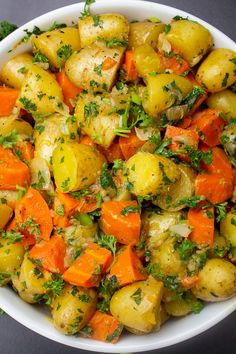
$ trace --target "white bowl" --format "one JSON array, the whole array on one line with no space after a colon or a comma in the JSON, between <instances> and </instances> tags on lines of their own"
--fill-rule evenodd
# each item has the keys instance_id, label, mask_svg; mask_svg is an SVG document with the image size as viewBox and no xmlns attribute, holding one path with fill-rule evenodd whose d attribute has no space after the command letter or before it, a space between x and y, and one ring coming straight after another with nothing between
<instances>
[{"instance_id":1,"label":"white bowl","mask_svg":"<svg viewBox=\"0 0 236 354\"><path fill-rule=\"evenodd\" d=\"M169 346L190 338L206 330L214 325L233 312L236 308L236 297L224 302L218 303L207 304L201 313L197 315L192 314L182 318L168 321L159 332L150 334L143 336L135 336L131 334L123 335L117 344L107 344L102 342L70 336L66 336L58 332L53 326L48 313L43 306L25 304L10 288L0 288L0 307L13 318L30 329L40 334L57 342L70 346L86 350L113 353L138 352L156 349L163 347ZM236 51L236 44L224 34L212 26L196 17L177 9L155 3L133 0L127 0L124 2L120 0L102 0L92 5L92 13L115 12L123 14L130 20L136 19L141 20L155 15L164 22L169 22L174 16L179 15L184 17L188 16L192 19L198 21L208 28L213 35L216 47L221 47L230 48ZM14 32L0 43L0 66L5 62L18 53L23 52L31 48L29 44L24 44L19 46L14 50L9 52L14 46L25 34L24 29L32 30L34 25L46 30L54 21L66 23L70 25L73 20L76 24L79 15L84 6L81 2L73 5L67 6L48 13L31 21Z\"/></svg>"}]
</instances>

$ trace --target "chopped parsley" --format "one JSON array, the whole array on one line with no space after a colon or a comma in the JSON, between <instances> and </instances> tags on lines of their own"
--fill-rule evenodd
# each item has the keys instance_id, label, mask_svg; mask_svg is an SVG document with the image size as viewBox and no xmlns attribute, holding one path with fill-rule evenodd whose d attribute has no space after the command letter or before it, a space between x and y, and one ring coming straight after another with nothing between
<instances>
[{"instance_id":1,"label":"chopped parsley","mask_svg":"<svg viewBox=\"0 0 236 354\"><path fill-rule=\"evenodd\" d=\"M26 34L27 35L23 37L21 41L25 43L27 43L32 35L39 35L45 32L43 31L39 28L40 27L34 26L32 31L30 31L27 29L24 30L24 31Z\"/></svg>"},{"instance_id":2,"label":"chopped parsley","mask_svg":"<svg viewBox=\"0 0 236 354\"><path fill-rule=\"evenodd\" d=\"M175 246L175 250L179 253L180 259L181 261L185 261L191 257L191 255L195 252L197 248L197 244L194 242L193 242L186 238L184 238L181 243L176 243Z\"/></svg>"},{"instance_id":3,"label":"chopped parsley","mask_svg":"<svg viewBox=\"0 0 236 354\"><path fill-rule=\"evenodd\" d=\"M212 162L212 151L211 149L205 152L197 149L195 149L188 145L184 145L183 147L184 149L187 153L190 160L191 166L199 170L201 170L201 168L200 163L203 162L208 165L210 165Z\"/></svg>"},{"instance_id":4,"label":"chopped parsley","mask_svg":"<svg viewBox=\"0 0 236 354\"><path fill-rule=\"evenodd\" d=\"M60 71L62 68L62 67L64 64L69 58L72 54L72 46L70 45L65 45L63 46L57 50L56 55L57 53L57 57L56 59L59 65Z\"/></svg>"},{"instance_id":5,"label":"chopped parsley","mask_svg":"<svg viewBox=\"0 0 236 354\"><path fill-rule=\"evenodd\" d=\"M17 26L14 24L10 23L6 21L2 21L1 23L0 21L0 41L7 37L10 34L17 29Z\"/></svg>"},{"instance_id":6,"label":"chopped parsley","mask_svg":"<svg viewBox=\"0 0 236 354\"><path fill-rule=\"evenodd\" d=\"M170 30L171 29L171 25L170 24L166 24L164 28L164 32L167 34Z\"/></svg>"},{"instance_id":7,"label":"chopped parsley","mask_svg":"<svg viewBox=\"0 0 236 354\"><path fill-rule=\"evenodd\" d=\"M49 29L49 31L53 31L54 30L64 28L68 26L64 23L60 23L54 22Z\"/></svg>"},{"instance_id":8,"label":"chopped parsley","mask_svg":"<svg viewBox=\"0 0 236 354\"><path fill-rule=\"evenodd\" d=\"M187 104L189 110L190 109L191 109L199 98L205 94L205 92L201 87L197 86L195 86L192 91L188 93L186 97L184 98L183 103L183 104Z\"/></svg>"},{"instance_id":9,"label":"chopped parsley","mask_svg":"<svg viewBox=\"0 0 236 354\"><path fill-rule=\"evenodd\" d=\"M37 182L31 184L32 187L36 189L39 189L40 190L44 188L46 182L42 172L40 171L38 171Z\"/></svg>"},{"instance_id":10,"label":"chopped parsley","mask_svg":"<svg viewBox=\"0 0 236 354\"><path fill-rule=\"evenodd\" d=\"M67 178L67 179L62 182L61 187L65 193L66 192L67 192L69 187L70 177Z\"/></svg>"},{"instance_id":11,"label":"chopped parsley","mask_svg":"<svg viewBox=\"0 0 236 354\"><path fill-rule=\"evenodd\" d=\"M34 53L34 58L32 60L33 63L49 63L49 61L47 57L39 51L38 51Z\"/></svg>"},{"instance_id":12,"label":"chopped parsley","mask_svg":"<svg viewBox=\"0 0 236 354\"><path fill-rule=\"evenodd\" d=\"M139 206L128 206L124 208L123 208L120 213L121 215L126 216L131 213L139 213L140 211L140 210Z\"/></svg>"},{"instance_id":13,"label":"chopped parsley","mask_svg":"<svg viewBox=\"0 0 236 354\"><path fill-rule=\"evenodd\" d=\"M8 148L13 149L18 140L19 136L18 132L14 129L13 129L11 133L7 135L3 136L4 135L0 135L0 144L4 149Z\"/></svg>"},{"instance_id":14,"label":"chopped parsley","mask_svg":"<svg viewBox=\"0 0 236 354\"><path fill-rule=\"evenodd\" d=\"M119 324L117 328L114 331L114 332L106 337L106 341L111 342L118 337L119 337L123 329L123 325L121 324Z\"/></svg>"},{"instance_id":15,"label":"chopped parsley","mask_svg":"<svg viewBox=\"0 0 236 354\"><path fill-rule=\"evenodd\" d=\"M19 99L19 100L22 104L24 108L27 112L35 112L37 111L37 107L35 103L34 103L29 99L26 97L24 96Z\"/></svg>"},{"instance_id":16,"label":"chopped parsley","mask_svg":"<svg viewBox=\"0 0 236 354\"><path fill-rule=\"evenodd\" d=\"M52 274L51 276L51 280L48 281L43 284L43 286L46 290L50 290L54 296L60 296L62 292L64 285L65 284L62 278L61 274Z\"/></svg>"},{"instance_id":17,"label":"chopped parsley","mask_svg":"<svg viewBox=\"0 0 236 354\"><path fill-rule=\"evenodd\" d=\"M114 188L115 187L114 182L111 175L110 170L109 172L107 163L104 163L102 167L102 171L100 177L100 183L102 188L106 189L106 188L110 187Z\"/></svg>"},{"instance_id":18,"label":"chopped parsley","mask_svg":"<svg viewBox=\"0 0 236 354\"><path fill-rule=\"evenodd\" d=\"M230 73L225 73L225 75L222 81L222 85L220 86L225 87L226 87L228 82L229 74Z\"/></svg>"},{"instance_id":19,"label":"chopped parsley","mask_svg":"<svg viewBox=\"0 0 236 354\"><path fill-rule=\"evenodd\" d=\"M92 17L93 21L93 25L94 27L98 27L103 28L103 21L102 21L100 16L99 15L95 15Z\"/></svg>"},{"instance_id":20,"label":"chopped parsley","mask_svg":"<svg viewBox=\"0 0 236 354\"><path fill-rule=\"evenodd\" d=\"M55 211L56 211L56 213L60 216L64 216L65 214L65 209L63 204L62 204L58 206Z\"/></svg>"},{"instance_id":21,"label":"chopped parsley","mask_svg":"<svg viewBox=\"0 0 236 354\"><path fill-rule=\"evenodd\" d=\"M11 230L7 231L3 231L2 229L1 233L1 237L6 240L8 240L8 244L16 244L14 243L19 242L23 239L24 235L17 231Z\"/></svg>"},{"instance_id":22,"label":"chopped parsley","mask_svg":"<svg viewBox=\"0 0 236 354\"><path fill-rule=\"evenodd\" d=\"M119 283L115 275L114 275L107 277L104 275L102 278L98 288L99 295L99 299L101 299L98 303L97 308L102 312L109 312L110 306L110 300L113 294L117 291L119 287Z\"/></svg>"},{"instance_id":23,"label":"chopped parsley","mask_svg":"<svg viewBox=\"0 0 236 354\"><path fill-rule=\"evenodd\" d=\"M95 3L95 0L85 0L85 2L83 12L81 12L81 14L80 18L83 19L83 18L91 15L91 13L90 8L91 4Z\"/></svg>"},{"instance_id":24,"label":"chopped parsley","mask_svg":"<svg viewBox=\"0 0 236 354\"><path fill-rule=\"evenodd\" d=\"M103 64L101 64L99 65L94 67L94 71L98 76L102 76L102 70Z\"/></svg>"},{"instance_id":25,"label":"chopped parsley","mask_svg":"<svg viewBox=\"0 0 236 354\"><path fill-rule=\"evenodd\" d=\"M140 305L142 301L142 292L141 288L138 288L130 297L134 300L137 305Z\"/></svg>"},{"instance_id":26,"label":"chopped parsley","mask_svg":"<svg viewBox=\"0 0 236 354\"><path fill-rule=\"evenodd\" d=\"M98 41L99 40L105 43L106 47L108 48L112 48L117 46L126 47L128 46L128 41L124 40L120 40L117 38L113 38L110 40L107 39L103 37L98 37Z\"/></svg>"},{"instance_id":27,"label":"chopped parsley","mask_svg":"<svg viewBox=\"0 0 236 354\"><path fill-rule=\"evenodd\" d=\"M40 229L39 228L40 225L33 220L33 217L29 217L25 222L20 225L20 228L24 230L25 229L27 229L30 234L35 236L39 236L41 233Z\"/></svg>"},{"instance_id":28,"label":"chopped parsley","mask_svg":"<svg viewBox=\"0 0 236 354\"><path fill-rule=\"evenodd\" d=\"M98 116L99 112L99 107L97 103L92 101L90 102L86 104L85 103L84 110L84 114L85 120L87 120L89 122L91 118L92 116L92 118L96 118Z\"/></svg>"}]
</instances>

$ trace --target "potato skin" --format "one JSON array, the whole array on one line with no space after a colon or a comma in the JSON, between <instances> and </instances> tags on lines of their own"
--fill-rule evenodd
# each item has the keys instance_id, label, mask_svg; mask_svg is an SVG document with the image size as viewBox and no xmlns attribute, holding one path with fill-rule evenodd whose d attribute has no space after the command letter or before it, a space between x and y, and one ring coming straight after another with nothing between
<instances>
[{"instance_id":1,"label":"potato skin","mask_svg":"<svg viewBox=\"0 0 236 354\"><path fill-rule=\"evenodd\" d=\"M66 61L65 68L66 73L71 82L72 82L77 86L85 90L88 90L92 87L94 92L100 92L104 89L110 91L115 82L116 74L121 62L125 49L125 47L106 48L102 42L96 42L84 48L77 52L74 52L68 60ZM110 68L105 70L103 66L104 61L109 58L114 61L114 65ZM91 87L91 82L96 81L96 86Z\"/></svg>"},{"instance_id":2,"label":"potato skin","mask_svg":"<svg viewBox=\"0 0 236 354\"><path fill-rule=\"evenodd\" d=\"M80 328L84 327L90 319L96 310L97 296L96 290L79 287L74 287L68 284L64 288L62 294L54 299L52 303L52 313L53 323L57 330L65 334L74 334L80 330Z\"/></svg>"},{"instance_id":3,"label":"potato skin","mask_svg":"<svg viewBox=\"0 0 236 354\"><path fill-rule=\"evenodd\" d=\"M227 89L219 92L213 93L209 96L206 102L209 108L212 108L217 109L223 112L228 119L230 120L230 118L236 117L236 93L233 92Z\"/></svg>"},{"instance_id":4,"label":"potato skin","mask_svg":"<svg viewBox=\"0 0 236 354\"><path fill-rule=\"evenodd\" d=\"M176 299L169 302L165 302L164 307L167 313L172 316L176 317L180 317L185 316L191 312L191 305L183 299L181 297L180 299Z\"/></svg>"},{"instance_id":5,"label":"potato skin","mask_svg":"<svg viewBox=\"0 0 236 354\"><path fill-rule=\"evenodd\" d=\"M236 227L234 224L234 220L236 223L236 214L232 213L233 212L228 212L225 218L221 221L220 226L220 232L229 242L233 247L236 247Z\"/></svg>"},{"instance_id":6,"label":"potato skin","mask_svg":"<svg viewBox=\"0 0 236 354\"><path fill-rule=\"evenodd\" d=\"M22 84L20 95L16 103L17 106L26 110L27 112L35 114L47 114L61 111L63 106L63 94L61 88L57 82L50 73L44 70L36 65L32 65L27 74ZM26 99L29 104L25 103L24 103Z\"/></svg>"},{"instance_id":7,"label":"potato skin","mask_svg":"<svg viewBox=\"0 0 236 354\"><path fill-rule=\"evenodd\" d=\"M170 185L176 183L180 177L180 173L177 166L170 160L162 156L154 155L150 153L144 152L138 152L129 159L126 163L127 170L128 176L128 181L132 184L132 188L131 192L137 196L152 195L154 196L165 192L169 189Z\"/></svg>"},{"instance_id":8,"label":"potato skin","mask_svg":"<svg viewBox=\"0 0 236 354\"><path fill-rule=\"evenodd\" d=\"M13 214L13 212L12 208L7 205L8 204L1 204L0 202L0 213L1 217L0 222L0 229L3 229L7 224Z\"/></svg>"},{"instance_id":9,"label":"potato skin","mask_svg":"<svg viewBox=\"0 0 236 354\"><path fill-rule=\"evenodd\" d=\"M160 314L161 307L160 306L163 290L163 283L156 281L153 277L149 277L146 281L139 281L123 287L119 290L115 292L111 299L110 306L111 314L118 320L130 331L134 333L143 334L148 333L159 327L161 319ZM139 294L139 297L135 298L135 294Z\"/></svg>"},{"instance_id":10,"label":"potato skin","mask_svg":"<svg viewBox=\"0 0 236 354\"><path fill-rule=\"evenodd\" d=\"M199 83L205 87L208 91L213 93L221 91L232 85L235 81L235 76L234 72L235 68L235 64L231 60L236 57L236 53L229 49L221 48L217 48L211 52L201 64L197 71L196 78Z\"/></svg>"},{"instance_id":11,"label":"potato skin","mask_svg":"<svg viewBox=\"0 0 236 354\"><path fill-rule=\"evenodd\" d=\"M129 24L123 15L114 13L106 13L108 14L103 14L96 16L89 16L82 18L84 19L79 19L78 25L81 43L82 48L87 46L91 44L96 41L98 37L102 37L111 40L114 38L121 40L127 40L129 31ZM96 21L99 23L96 25Z\"/></svg>"},{"instance_id":12,"label":"potato skin","mask_svg":"<svg viewBox=\"0 0 236 354\"><path fill-rule=\"evenodd\" d=\"M143 78L148 77L149 73L162 73L166 70L162 63L159 57L155 51L151 46L147 44L144 44L134 49L134 59L137 71L139 76Z\"/></svg>"},{"instance_id":13,"label":"potato skin","mask_svg":"<svg viewBox=\"0 0 236 354\"><path fill-rule=\"evenodd\" d=\"M50 31L46 32L32 38L33 53L38 51L45 55L49 60L50 64L55 68L60 68L60 63L57 59L57 51L64 46L70 46L72 52L80 49L80 40L79 33L78 29L74 28L66 27L67 28L57 29Z\"/></svg>"},{"instance_id":14,"label":"potato skin","mask_svg":"<svg viewBox=\"0 0 236 354\"><path fill-rule=\"evenodd\" d=\"M148 44L149 45L155 49L157 47L158 39L159 34L163 32L165 25L166 24L160 23L154 23L147 21L142 21L140 22L131 23L130 25L129 40L129 49L134 49L144 44Z\"/></svg>"},{"instance_id":15,"label":"potato skin","mask_svg":"<svg viewBox=\"0 0 236 354\"><path fill-rule=\"evenodd\" d=\"M14 274L16 270L20 267L23 260L24 255L25 251L23 246L19 244L14 243L14 244L10 243L6 238L6 240L0 237L0 274L1 272L6 273L4 272L9 273L9 277L13 274Z\"/></svg>"},{"instance_id":16,"label":"potato skin","mask_svg":"<svg viewBox=\"0 0 236 354\"><path fill-rule=\"evenodd\" d=\"M23 81L28 70L32 65L32 59L33 59L32 55L31 55L27 53L23 53L23 54L18 55L8 61L2 68L0 72L0 81L5 84L12 87L20 89L22 85Z\"/></svg>"},{"instance_id":17,"label":"potato skin","mask_svg":"<svg viewBox=\"0 0 236 354\"><path fill-rule=\"evenodd\" d=\"M171 22L171 27L169 31L166 36L167 39L173 47L178 49L185 60L189 63L190 67L195 66L203 57L209 50L213 44L213 39L209 31L205 27L198 23L194 21L188 20L180 20Z\"/></svg>"},{"instance_id":18,"label":"potato skin","mask_svg":"<svg viewBox=\"0 0 236 354\"><path fill-rule=\"evenodd\" d=\"M218 302L223 301L230 298L236 294L236 266L224 259L217 258L213 258L208 260L203 268L199 273L199 281L196 286L191 289L193 293L196 297L205 301L212 302Z\"/></svg>"},{"instance_id":19,"label":"potato skin","mask_svg":"<svg viewBox=\"0 0 236 354\"><path fill-rule=\"evenodd\" d=\"M0 117L0 132L2 135L6 135L10 134L14 129L23 139L26 138L31 138L32 136L33 130L31 125L27 122L19 118L17 118L14 116L10 116L8 117Z\"/></svg>"},{"instance_id":20,"label":"potato skin","mask_svg":"<svg viewBox=\"0 0 236 354\"><path fill-rule=\"evenodd\" d=\"M164 88L168 85L171 85L171 83L175 83L175 85L179 88L182 93L182 99L192 90L192 85L189 80L185 78L175 74L160 74L155 76L149 76L147 79L147 87L144 92L143 99L143 106L146 112L152 116L156 117L160 113L174 104L176 100L176 96L173 90L169 89L169 90Z\"/></svg>"}]
</instances>

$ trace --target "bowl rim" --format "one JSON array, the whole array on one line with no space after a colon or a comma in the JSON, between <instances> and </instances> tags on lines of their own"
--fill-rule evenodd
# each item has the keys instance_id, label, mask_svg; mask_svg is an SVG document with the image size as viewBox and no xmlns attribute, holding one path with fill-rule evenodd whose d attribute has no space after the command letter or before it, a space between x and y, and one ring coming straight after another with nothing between
<instances>
[{"instance_id":1,"label":"bowl rim","mask_svg":"<svg viewBox=\"0 0 236 354\"><path fill-rule=\"evenodd\" d=\"M215 304L217 310L211 318L207 318L204 323L192 329L191 328L186 332L180 333L168 339L158 342L158 335L155 343L148 343L139 344L133 343L132 347L126 344L118 343L114 345L100 342L93 340L85 340L81 338L76 338L76 342L69 337L64 335L57 335L53 329L50 333L47 331L39 328L31 319L26 316L22 316L21 309L16 308L11 303L10 299L14 297L15 293L9 295L10 288L0 288L0 307L13 318L24 326L45 337L65 345L85 350L113 353L132 351L138 352L157 349L173 345L179 343L195 336L205 331L219 322L236 310L236 297L230 299L224 302ZM236 50L236 43L221 31L205 21L185 11L166 5L148 1L140 0L112 0L112 5L110 0L99 0L91 6L94 13L104 6L110 6L112 11L113 6L124 8L124 1L126 6L137 7L145 5L150 6L158 13L158 8L169 14L177 13L184 17L188 16L192 19L199 22L210 30L213 35L219 37L223 42L227 42L227 47ZM5 53L12 49L16 43L18 43L25 34L24 29L31 29L36 25L42 28L52 22L56 18L60 17L65 12L75 12L79 14L83 7L83 3L74 3L48 12L33 19L24 24L0 42L0 52ZM14 51L10 55L18 54Z\"/></svg>"}]
</instances>

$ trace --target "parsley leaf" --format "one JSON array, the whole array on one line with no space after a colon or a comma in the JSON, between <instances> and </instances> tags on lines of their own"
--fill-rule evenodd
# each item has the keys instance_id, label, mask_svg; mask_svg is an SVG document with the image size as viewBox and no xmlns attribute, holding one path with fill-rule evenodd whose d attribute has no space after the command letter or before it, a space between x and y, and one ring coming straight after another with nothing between
<instances>
[{"instance_id":1,"label":"parsley leaf","mask_svg":"<svg viewBox=\"0 0 236 354\"><path fill-rule=\"evenodd\" d=\"M193 242L186 238L184 238L182 242L175 245L175 250L179 253L181 262L182 261L185 261L191 257L191 256L197 248L197 244L194 242Z\"/></svg>"},{"instance_id":2,"label":"parsley leaf","mask_svg":"<svg viewBox=\"0 0 236 354\"><path fill-rule=\"evenodd\" d=\"M100 177L100 183L102 187L102 188L106 189L106 188L110 187L114 188L115 187L111 174L108 169L108 166L105 162L102 167L102 171Z\"/></svg>"},{"instance_id":3,"label":"parsley leaf","mask_svg":"<svg viewBox=\"0 0 236 354\"><path fill-rule=\"evenodd\" d=\"M49 63L49 61L47 57L39 51L38 51L34 53L34 58L32 59L32 63Z\"/></svg>"},{"instance_id":4,"label":"parsley leaf","mask_svg":"<svg viewBox=\"0 0 236 354\"><path fill-rule=\"evenodd\" d=\"M7 37L8 35L17 29L17 26L14 24L10 23L6 21L2 21L1 23L0 21L0 41Z\"/></svg>"},{"instance_id":5,"label":"parsley leaf","mask_svg":"<svg viewBox=\"0 0 236 354\"><path fill-rule=\"evenodd\" d=\"M20 242L24 236L24 235L17 231L11 230L7 231L0 231L2 232L1 237L4 239L9 241L8 244L13 244L17 242Z\"/></svg>"},{"instance_id":6,"label":"parsley leaf","mask_svg":"<svg viewBox=\"0 0 236 354\"><path fill-rule=\"evenodd\" d=\"M83 18L91 15L90 6L91 4L95 3L95 0L86 0L84 6L83 12L81 12L81 14L80 18L83 19Z\"/></svg>"},{"instance_id":7,"label":"parsley leaf","mask_svg":"<svg viewBox=\"0 0 236 354\"><path fill-rule=\"evenodd\" d=\"M56 55L57 53L57 57L56 59L59 65L60 71L62 70L62 67L67 60L72 54L72 46L70 45L63 45L62 47L57 50Z\"/></svg>"},{"instance_id":8,"label":"parsley leaf","mask_svg":"<svg viewBox=\"0 0 236 354\"><path fill-rule=\"evenodd\" d=\"M190 160L191 166L199 170L201 170L200 163L203 162L208 165L210 165L212 162L212 150L209 150L205 152L197 149L193 149L192 147L188 145L184 145L183 147L184 149L187 153Z\"/></svg>"},{"instance_id":9,"label":"parsley leaf","mask_svg":"<svg viewBox=\"0 0 236 354\"><path fill-rule=\"evenodd\" d=\"M5 136L1 135L0 136L0 144L4 149L8 148L12 149L17 142L19 137L19 136L18 132L14 129L11 133Z\"/></svg>"},{"instance_id":10,"label":"parsley leaf","mask_svg":"<svg viewBox=\"0 0 236 354\"><path fill-rule=\"evenodd\" d=\"M128 206L124 208L123 208L120 213L121 215L126 216L130 213L139 213L140 211L140 210L139 206Z\"/></svg>"},{"instance_id":11,"label":"parsley leaf","mask_svg":"<svg viewBox=\"0 0 236 354\"><path fill-rule=\"evenodd\" d=\"M27 112L33 112L37 111L37 107L35 103L34 103L29 99L26 97L24 96L19 99L19 100L22 104L24 108Z\"/></svg>"},{"instance_id":12,"label":"parsley leaf","mask_svg":"<svg viewBox=\"0 0 236 354\"><path fill-rule=\"evenodd\" d=\"M112 296L119 287L119 283L115 275L110 276L109 278L104 275L102 278L98 288L99 295L99 299L101 299L97 306L100 311L103 312L109 312L110 306L110 300Z\"/></svg>"},{"instance_id":13,"label":"parsley leaf","mask_svg":"<svg viewBox=\"0 0 236 354\"><path fill-rule=\"evenodd\" d=\"M126 40L120 40L117 38L113 38L110 40L107 39L103 37L98 37L98 40L103 41L105 44L107 48L112 48L117 46L121 46L126 47L128 46L128 41Z\"/></svg>"},{"instance_id":14,"label":"parsley leaf","mask_svg":"<svg viewBox=\"0 0 236 354\"><path fill-rule=\"evenodd\" d=\"M85 103L84 110L84 114L85 120L90 121L91 116L93 118L94 118L98 116L99 112L99 107L97 103L92 101L90 102L86 104Z\"/></svg>"},{"instance_id":15,"label":"parsley leaf","mask_svg":"<svg viewBox=\"0 0 236 354\"><path fill-rule=\"evenodd\" d=\"M100 17L99 15L95 15L92 17L93 21L93 25L94 27L98 27L103 28L103 22Z\"/></svg>"},{"instance_id":16,"label":"parsley leaf","mask_svg":"<svg viewBox=\"0 0 236 354\"><path fill-rule=\"evenodd\" d=\"M134 300L137 305L140 305L142 301L142 292L141 288L138 288L130 297Z\"/></svg>"}]
</instances>

